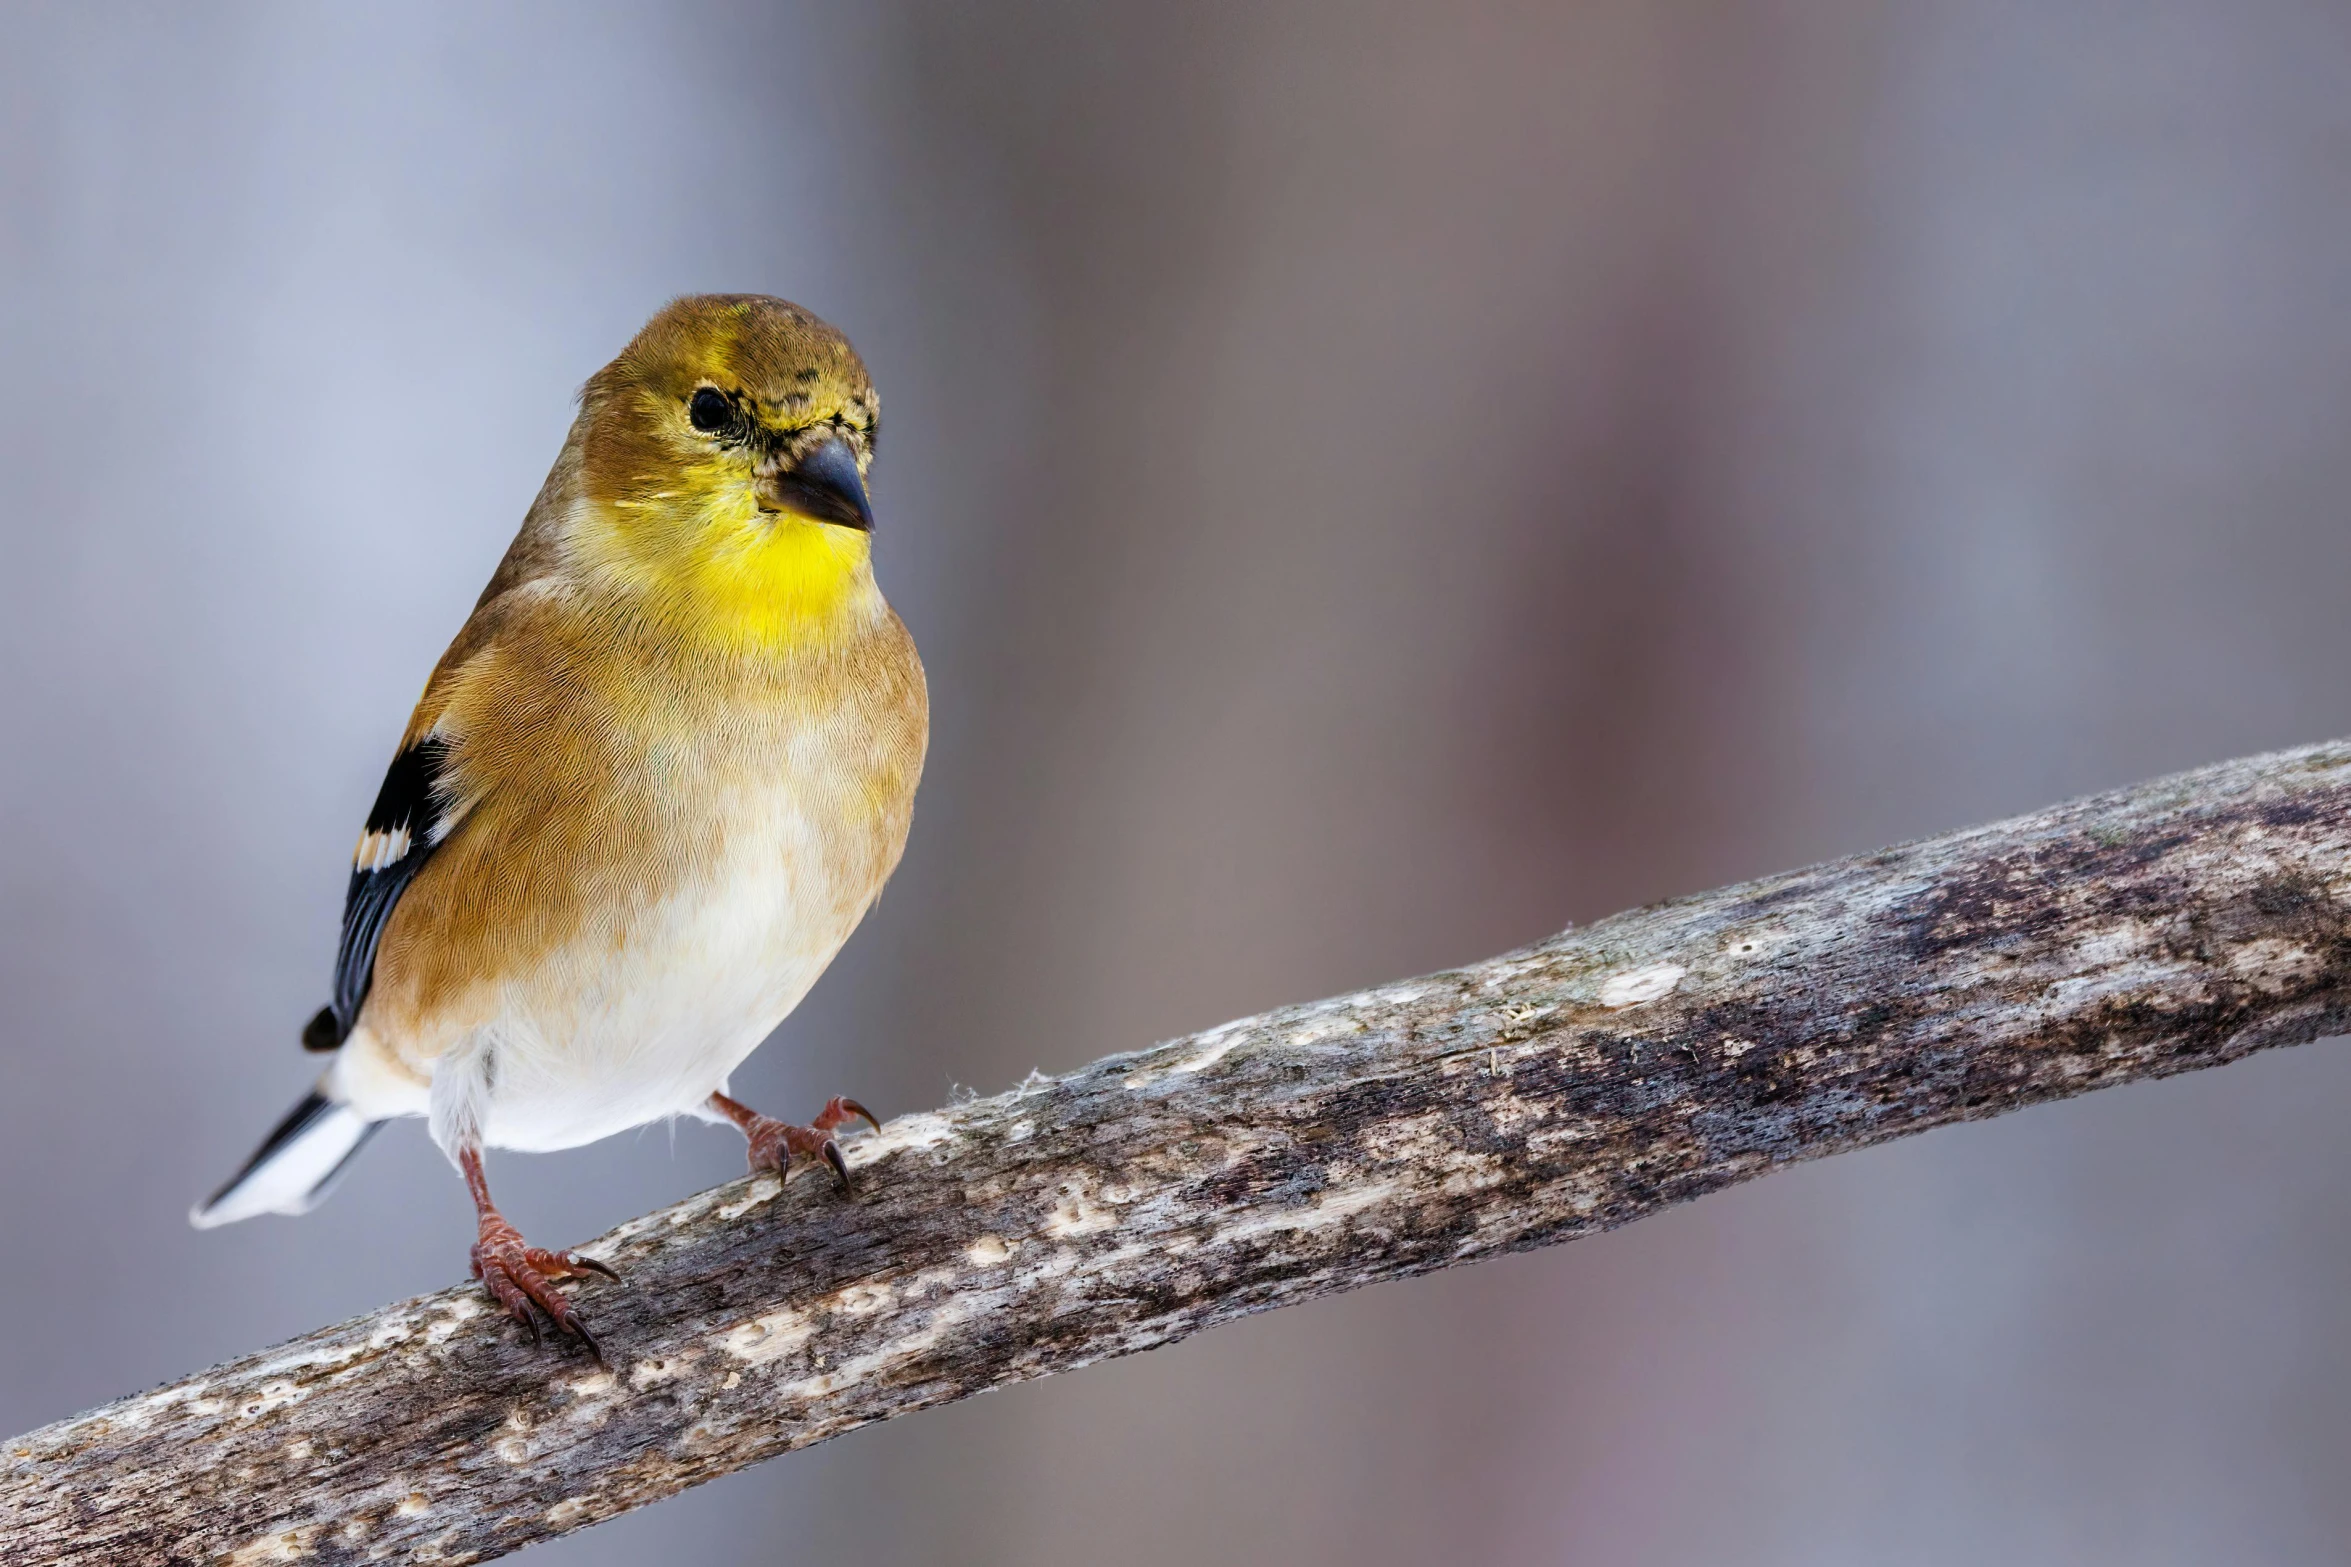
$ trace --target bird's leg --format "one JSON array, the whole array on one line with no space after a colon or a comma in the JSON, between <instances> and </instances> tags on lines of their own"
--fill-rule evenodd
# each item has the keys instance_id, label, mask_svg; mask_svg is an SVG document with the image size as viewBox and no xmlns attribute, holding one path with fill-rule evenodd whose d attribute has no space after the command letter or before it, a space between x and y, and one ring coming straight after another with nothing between
<instances>
[{"instance_id":1,"label":"bird's leg","mask_svg":"<svg viewBox=\"0 0 2351 1567\"><path fill-rule=\"evenodd\" d=\"M750 1168L784 1174L794 1155L819 1157L830 1166L844 1191L851 1186L849 1173L834 1132L852 1117L861 1118L878 1131L881 1125L873 1114L855 1101L839 1096L832 1098L808 1127L788 1124L759 1113L722 1093L713 1093L709 1105L732 1122L747 1136Z\"/></svg>"},{"instance_id":2,"label":"bird's leg","mask_svg":"<svg viewBox=\"0 0 2351 1567\"><path fill-rule=\"evenodd\" d=\"M509 1314L529 1328L535 1341L542 1336L537 1312L542 1312L558 1331L578 1338L602 1361L601 1347L563 1293L553 1287L554 1280L590 1273L618 1279L607 1265L573 1252L554 1252L527 1246L519 1233L497 1210L489 1195L478 1148L461 1148L457 1158L477 1211L479 1232L471 1253L471 1272Z\"/></svg>"}]
</instances>

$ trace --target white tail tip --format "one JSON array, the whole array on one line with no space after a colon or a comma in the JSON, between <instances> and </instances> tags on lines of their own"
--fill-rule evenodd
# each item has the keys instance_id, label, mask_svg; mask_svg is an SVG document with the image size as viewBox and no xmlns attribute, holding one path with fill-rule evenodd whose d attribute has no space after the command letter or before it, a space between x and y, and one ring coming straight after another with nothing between
<instances>
[{"instance_id":1,"label":"white tail tip","mask_svg":"<svg viewBox=\"0 0 2351 1567\"><path fill-rule=\"evenodd\" d=\"M210 1228L266 1213L301 1214L317 1204L378 1124L314 1091L289 1113L229 1183L189 1213L190 1223L198 1228Z\"/></svg>"}]
</instances>

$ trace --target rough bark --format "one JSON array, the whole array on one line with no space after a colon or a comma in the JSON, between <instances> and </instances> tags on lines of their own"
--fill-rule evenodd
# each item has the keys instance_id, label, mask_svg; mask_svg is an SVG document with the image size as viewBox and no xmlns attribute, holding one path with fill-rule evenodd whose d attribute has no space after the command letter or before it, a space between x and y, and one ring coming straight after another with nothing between
<instances>
[{"instance_id":1,"label":"rough bark","mask_svg":"<svg viewBox=\"0 0 2351 1567\"><path fill-rule=\"evenodd\" d=\"M860 1194L844 1200L826 1179L748 1178L626 1225L586 1247L630 1281L580 1290L614 1367L533 1343L466 1286L413 1300L0 1445L0 1562L465 1562L493 1557L865 1423L1171 1341L1238 1315L1605 1229L1784 1164L2114 1084L2205 1067L2342 1029L2351 996L2351 743L2220 765L2031 816L1628 913L1471 967L1250 1018L975 1102L900 1118L853 1149Z\"/></svg>"}]
</instances>

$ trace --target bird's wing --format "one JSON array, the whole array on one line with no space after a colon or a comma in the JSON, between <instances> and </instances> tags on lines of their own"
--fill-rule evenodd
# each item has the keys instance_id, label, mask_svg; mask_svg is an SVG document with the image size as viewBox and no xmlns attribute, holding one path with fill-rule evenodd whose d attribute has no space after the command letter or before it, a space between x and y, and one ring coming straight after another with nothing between
<instances>
[{"instance_id":1,"label":"bird's wing","mask_svg":"<svg viewBox=\"0 0 2351 1567\"><path fill-rule=\"evenodd\" d=\"M392 762L361 835L349 881L336 964L332 1003L337 1043L350 1032L370 988L378 945L398 898L462 815L448 788L452 748L448 739L429 733L404 747Z\"/></svg>"},{"instance_id":2,"label":"bird's wing","mask_svg":"<svg viewBox=\"0 0 2351 1567\"><path fill-rule=\"evenodd\" d=\"M305 1047L319 1052L337 1049L353 1030L372 983L378 948L395 907L413 879L479 800L458 778L459 743L445 723L455 693L470 667L478 667L493 652L504 607L485 598L433 675L369 813L352 864L337 954L332 1001L303 1031Z\"/></svg>"}]
</instances>

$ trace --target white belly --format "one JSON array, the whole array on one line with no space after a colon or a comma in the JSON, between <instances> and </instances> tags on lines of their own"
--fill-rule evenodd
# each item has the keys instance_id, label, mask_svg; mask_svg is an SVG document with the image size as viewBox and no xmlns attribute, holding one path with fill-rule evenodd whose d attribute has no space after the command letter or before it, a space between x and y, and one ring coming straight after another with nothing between
<instances>
[{"instance_id":1,"label":"white belly","mask_svg":"<svg viewBox=\"0 0 2351 1567\"><path fill-rule=\"evenodd\" d=\"M701 1106L806 994L848 935L819 900L815 918L793 906L788 878L770 873L691 891L634 914L619 942L574 952L528 983L511 986L502 1014L483 1039L480 1131L489 1146L539 1151L574 1146Z\"/></svg>"},{"instance_id":2,"label":"white belly","mask_svg":"<svg viewBox=\"0 0 2351 1567\"><path fill-rule=\"evenodd\" d=\"M388 1055L363 1022L337 1061L340 1095L370 1117L429 1113L435 1139L449 1150L474 1139L488 1146L537 1151L574 1147L659 1119L696 1111L808 992L852 932L879 883L827 849L802 808L810 791L796 788L747 802L721 834L724 852L673 880L667 893L617 908L527 974L510 977L456 1010L473 1019L431 1062L429 1087L387 1065Z\"/></svg>"}]
</instances>

